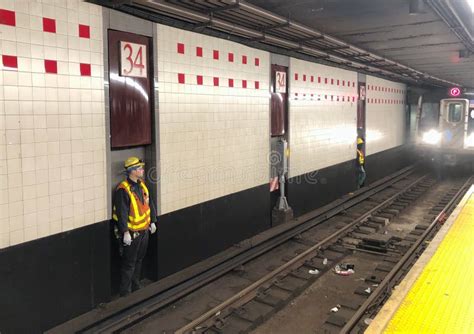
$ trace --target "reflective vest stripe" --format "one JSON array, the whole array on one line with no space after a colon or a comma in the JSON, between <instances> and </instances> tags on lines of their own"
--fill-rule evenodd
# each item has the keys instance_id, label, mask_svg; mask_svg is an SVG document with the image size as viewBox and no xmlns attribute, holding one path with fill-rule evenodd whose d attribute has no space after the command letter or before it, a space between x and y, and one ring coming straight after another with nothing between
<instances>
[{"instance_id":1,"label":"reflective vest stripe","mask_svg":"<svg viewBox=\"0 0 474 334\"><path fill-rule=\"evenodd\" d=\"M364 157L363 153L358 149L357 150L358 156L358 160L360 165L363 165L365 160Z\"/></svg>"},{"instance_id":2,"label":"reflective vest stripe","mask_svg":"<svg viewBox=\"0 0 474 334\"><path fill-rule=\"evenodd\" d=\"M150 215L151 211L148 203L149 193L147 188L144 182L140 182L143 193L144 204L140 206L137 202L136 195L132 193L130 184L126 181L122 181L118 188L123 188L127 193L130 199L130 213L129 213L127 225L130 230L135 231L142 230L147 228L151 221ZM116 221L118 221L118 217L115 210L116 210L114 205L112 218ZM144 212L140 213L140 207Z\"/></svg>"}]
</instances>

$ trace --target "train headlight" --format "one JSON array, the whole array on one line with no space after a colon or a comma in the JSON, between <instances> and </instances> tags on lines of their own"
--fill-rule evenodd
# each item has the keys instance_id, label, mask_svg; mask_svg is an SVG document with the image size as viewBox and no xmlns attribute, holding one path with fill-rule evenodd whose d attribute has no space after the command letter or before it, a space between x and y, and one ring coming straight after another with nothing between
<instances>
[{"instance_id":1,"label":"train headlight","mask_svg":"<svg viewBox=\"0 0 474 334\"><path fill-rule=\"evenodd\" d=\"M474 132L472 132L466 139L466 141L465 146L468 147L474 147Z\"/></svg>"},{"instance_id":2,"label":"train headlight","mask_svg":"<svg viewBox=\"0 0 474 334\"><path fill-rule=\"evenodd\" d=\"M441 139L441 133L433 129L426 132L424 133L422 137L423 142L428 144L435 145L439 143Z\"/></svg>"}]
</instances>

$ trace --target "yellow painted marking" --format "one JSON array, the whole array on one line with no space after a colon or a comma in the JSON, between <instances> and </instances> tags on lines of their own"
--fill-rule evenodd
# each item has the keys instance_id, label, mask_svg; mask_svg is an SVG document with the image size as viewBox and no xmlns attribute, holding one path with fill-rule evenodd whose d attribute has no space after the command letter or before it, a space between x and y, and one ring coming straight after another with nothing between
<instances>
[{"instance_id":1,"label":"yellow painted marking","mask_svg":"<svg viewBox=\"0 0 474 334\"><path fill-rule=\"evenodd\" d=\"M405 298L383 333L446 333L453 334L474 333L474 193L471 194L465 205L436 252L427 265Z\"/></svg>"}]
</instances>

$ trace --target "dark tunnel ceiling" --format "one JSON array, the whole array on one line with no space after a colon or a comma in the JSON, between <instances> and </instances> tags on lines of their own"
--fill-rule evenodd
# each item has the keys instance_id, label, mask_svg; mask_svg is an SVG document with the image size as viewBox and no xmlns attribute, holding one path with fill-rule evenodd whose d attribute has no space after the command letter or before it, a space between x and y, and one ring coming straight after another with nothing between
<instances>
[{"instance_id":1,"label":"dark tunnel ceiling","mask_svg":"<svg viewBox=\"0 0 474 334\"><path fill-rule=\"evenodd\" d=\"M425 13L416 15L409 15L409 0L404 0L247 0L253 4L339 38L362 48L419 70L450 81L457 82L468 87L474 87L474 54L467 58L459 58L459 51L465 49L459 38L453 33L445 22L434 12L430 6L425 5ZM471 13L471 27L473 17Z\"/></svg>"}]
</instances>

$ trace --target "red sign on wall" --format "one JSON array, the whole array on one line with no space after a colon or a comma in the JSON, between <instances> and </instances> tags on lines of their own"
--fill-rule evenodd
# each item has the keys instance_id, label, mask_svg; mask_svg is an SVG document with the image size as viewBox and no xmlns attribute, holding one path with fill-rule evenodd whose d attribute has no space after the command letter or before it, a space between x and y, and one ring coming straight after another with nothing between
<instances>
[{"instance_id":1,"label":"red sign on wall","mask_svg":"<svg viewBox=\"0 0 474 334\"><path fill-rule=\"evenodd\" d=\"M147 78L147 54L146 45L133 43L124 41L120 41L121 67L121 76L138 77Z\"/></svg>"}]
</instances>

